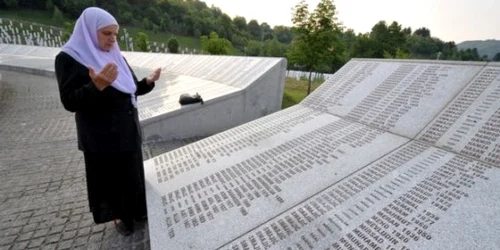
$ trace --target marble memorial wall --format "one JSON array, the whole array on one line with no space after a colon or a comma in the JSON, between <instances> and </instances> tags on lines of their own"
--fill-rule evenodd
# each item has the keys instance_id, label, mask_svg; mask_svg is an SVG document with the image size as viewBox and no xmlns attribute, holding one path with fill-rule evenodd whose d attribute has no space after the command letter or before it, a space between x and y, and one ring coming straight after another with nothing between
<instances>
[{"instance_id":1,"label":"marble memorial wall","mask_svg":"<svg viewBox=\"0 0 500 250\"><path fill-rule=\"evenodd\" d=\"M500 165L500 64L496 63L484 68L473 80L440 114L420 135L419 139L432 143L449 150L496 165Z\"/></svg>"},{"instance_id":2,"label":"marble memorial wall","mask_svg":"<svg viewBox=\"0 0 500 250\"><path fill-rule=\"evenodd\" d=\"M139 79L148 75L156 68L162 68L162 75L156 84L155 90L147 95L138 97L139 116L145 141L174 140L208 136L280 110L282 102L284 84L285 80L286 60L282 58L274 58L231 56L214 56L192 55L164 54L139 52L122 52ZM52 48L32 46L0 44L0 68L8 70L18 71L54 77L54 58L60 52L60 48ZM183 94L197 94L202 97L205 105L200 104L181 106L178 98ZM214 116L218 116L218 120L208 120Z\"/></svg>"},{"instance_id":3,"label":"marble memorial wall","mask_svg":"<svg viewBox=\"0 0 500 250\"><path fill-rule=\"evenodd\" d=\"M122 52L127 59L133 66L143 68L154 69L160 67L164 70L176 74L180 74L221 83L238 88L244 88L248 86L253 82L257 80L256 78L262 77L262 73L267 71L283 60L278 58L253 57L231 56L186 55L170 54L157 54L151 57L151 53L141 52Z\"/></svg>"},{"instance_id":4,"label":"marble memorial wall","mask_svg":"<svg viewBox=\"0 0 500 250\"><path fill-rule=\"evenodd\" d=\"M145 161L149 226L152 249L452 249L500 249L500 196L497 191L500 187L500 64L397 60L369 60L355 59L347 64L300 104L272 114Z\"/></svg>"},{"instance_id":5,"label":"marble memorial wall","mask_svg":"<svg viewBox=\"0 0 500 250\"><path fill-rule=\"evenodd\" d=\"M411 142L378 161L320 192L292 208L224 245L222 249L266 249L272 247L278 249L310 249L314 248L327 249L478 249L477 241L463 241L464 229L471 228L470 224L476 220L484 220L495 213L492 206L480 211L481 205L467 206L472 200L480 204L488 203L487 197L470 197L479 192L491 192L500 185L490 181L491 176L498 178L500 173L492 166L417 142ZM479 243L485 249L500 243L493 232L489 232L492 241ZM500 219L494 217L486 225L495 227ZM492 201L490 205L500 205L498 197ZM461 216L473 218L450 218L450 215ZM442 231L447 232L447 238L443 240ZM474 211L463 212L466 207ZM480 230L485 228L475 226ZM498 227L494 232L498 234Z\"/></svg>"},{"instance_id":6,"label":"marble memorial wall","mask_svg":"<svg viewBox=\"0 0 500 250\"><path fill-rule=\"evenodd\" d=\"M334 75L333 79L329 79L327 83L336 83L322 85L319 90L306 99L303 104L332 114L351 119L405 136L414 138L430 120L434 118L441 109L484 67L484 63L465 64L465 63L446 64L413 62L415 63L369 61L352 60L339 73Z\"/></svg>"},{"instance_id":7,"label":"marble memorial wall","mask_svg":"<svg viewBox=\"0 0 500 250\"><path fill-rule=\"evenodd\" d=\"M310 195L328 187L332 181L338 181L408 141L408 139L303 107L295 107L275 115L271 115L250 126L242 126L201 141L172 154L166 154L154 159L155 172L147 172L155 177L155 183L148 183L155 189L160 189L163 194L160 200L147 206L159 207L157 213L149 215L164 219L149 221L150 227L161 227L165 221L172 247L189 241L191 246L215 248L223 244L216 239L224 240L230 235L236 237L247 231L249 225L257 226L284 208L299 203ZM232 225L231 231L219 230L219 225L230 225L236 215L242 215L237 225ZM221 235L208 242L203 236L207 230ZM331 165L346 165L350 168L330 168ZM385 150L376 150L379 144L387 145ZM314 185L304 186L303 181L314 183ZM296 192L298 186L302 186L301 192ZM189 228L190 234L181 233ZM355 157L362 153L365 157ZM369 148L369 154L363 152ZM289 140L283 141L286 136Z\"/></svg>"}]
</instances>

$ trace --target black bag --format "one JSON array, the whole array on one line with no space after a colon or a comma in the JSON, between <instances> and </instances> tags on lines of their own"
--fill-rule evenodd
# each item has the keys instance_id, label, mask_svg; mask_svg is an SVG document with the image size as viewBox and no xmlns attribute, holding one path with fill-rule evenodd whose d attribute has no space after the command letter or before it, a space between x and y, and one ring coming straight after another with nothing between
<instances>
[{"instance_id":1,"label":"black bag","mask_svg":"<svg viewBox=\"0 0 500 250\"><path fill-rule=\"evenodd\" d=\"M182 105L186 105L190 104L199 103L204 104L202 97L197 93L195 95L185 94L181 94L179 99L179 103Z\"/></svg>"}]
</instances>

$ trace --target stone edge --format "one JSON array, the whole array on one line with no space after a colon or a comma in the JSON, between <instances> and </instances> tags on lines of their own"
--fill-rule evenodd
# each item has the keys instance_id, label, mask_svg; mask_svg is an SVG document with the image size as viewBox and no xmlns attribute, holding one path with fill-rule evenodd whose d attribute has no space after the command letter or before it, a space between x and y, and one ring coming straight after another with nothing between
<instances>
[{"instance_id":1,"label":"stone edge","mask_svg":"<svg viewBox=\"0 0 500 250\"><path fill-rule=\"evenodd\" d=\"M0 70L15 72L24 73L35 75L43 76L48 77L55 77L55 72L53 71L42 69L33 68L18 66L10 65L0 64Z\"/></svg>"}]
</instances>

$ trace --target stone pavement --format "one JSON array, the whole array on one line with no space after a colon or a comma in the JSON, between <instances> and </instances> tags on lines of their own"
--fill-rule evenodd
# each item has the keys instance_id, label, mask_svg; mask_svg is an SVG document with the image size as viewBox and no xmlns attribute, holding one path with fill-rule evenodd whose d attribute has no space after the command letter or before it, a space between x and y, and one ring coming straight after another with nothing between
<instances>
[{"instance_id":1,"label":"stone pavement","mask_svg":"<svg viewBox=\"0 0 500 250\"><path fill-rule=\"evenodd\" d=\"M114 227L113 222L97 225L93 221L88 207L83 155L77 148L74 116L63 108L60 102L55 78L30 75L13 72L0 71L0 214L0 249L150 249L147 222L137 226L136 232L130 237L121 236ZM145 143L144 150L145 159L197 140L197 139L169 143L151 142Z\"/></svg>"}]
</instances>

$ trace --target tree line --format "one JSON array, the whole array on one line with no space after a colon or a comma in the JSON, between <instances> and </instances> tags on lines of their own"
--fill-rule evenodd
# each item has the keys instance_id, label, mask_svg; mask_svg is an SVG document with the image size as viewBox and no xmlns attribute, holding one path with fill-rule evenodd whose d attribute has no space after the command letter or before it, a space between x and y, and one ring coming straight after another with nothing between
<instances>
[{"instance_id":1,"label":"tree line","mask_svg":"<svg viewBox=\"0 0 500 250\"><path fill-rule=\"evenodd\" d=\"M152 31L200 38L203 50L211 54L230 54L254 56L286 57L289 61L289 69L310 70L328 73L334 72L352 58L402 58L479 61L488 59L479 55L476 49L458 50L454 41L444 41L431 35L430 29L424 27L413 30L408 27L404 27L396 21L389 23L382 21L376 23L368 33L356 33L351 29L345 28L337 18L337 11L333 0L322 0L312 12L304 1L300 1L292 12L293 27L279 26L270 27L266 22L259 23L256 19L247 21L244 17L238 16L231 18L220 9L214 6L207 6L206 2L195 0L80 0L76 1L66 0L0 0L0 8L46 10L50 11L58 18L63 15L75 20L84 8L91 6L99 6L113 14L122 25L128 25ZM147 37L140 38L147 43ZM146 49L147 44L140 47Z\"/></svg>"},{"instance_id":2,"label":"tree line","mask_svg":"<svg viewBox=\"0 0 500 250\"><path fill-rule=\"evenodd\" d=\"M292 32L290 27L278 26L272 28L266 22L260 23L256 20L247 21L244 17L238 16L232 19L219 8L214 6L208 7L205 2L194 0L80 0L76 1L66 0L0 0L0 8L17 9L22 8L52 11L56 13L60 12L70 18L75 19L79 16L82 10L90 6L97 6L105 9L115 16L121 25L128 25L156 32L164 32L184 36L198 37L205 36L209 37L212 32L217 33L218 37L229 40L234 48L243 53L245 52L245 48L251 40L258 41L263 41L275 39L284 45L290 43L292 38ZM252 54L257 53L253 50Z\"/></svg>"}]
</instances>

